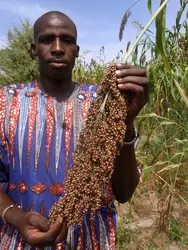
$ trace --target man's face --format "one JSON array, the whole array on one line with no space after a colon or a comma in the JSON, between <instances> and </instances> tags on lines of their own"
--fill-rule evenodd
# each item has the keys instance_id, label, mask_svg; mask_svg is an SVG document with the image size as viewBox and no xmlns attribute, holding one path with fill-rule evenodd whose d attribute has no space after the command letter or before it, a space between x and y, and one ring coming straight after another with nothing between
<instances>
[{"instance_id":1,"label":"man's face","mask_svg":"<svg viewBox=\"0 0 188 250\"><path fill-rule=\"evenodd\" d=\"M38 56L40 68L40 73L55 79L62 79L72 74L71 73L75 63L75 58L78 57L79 48L76 41L77 39L77 34L76 29L71 21L65 17L53 15L44 18L41 23L37 26L37 30L35 40L34 50L36 55Z\"/></svg>"}]
</instances>

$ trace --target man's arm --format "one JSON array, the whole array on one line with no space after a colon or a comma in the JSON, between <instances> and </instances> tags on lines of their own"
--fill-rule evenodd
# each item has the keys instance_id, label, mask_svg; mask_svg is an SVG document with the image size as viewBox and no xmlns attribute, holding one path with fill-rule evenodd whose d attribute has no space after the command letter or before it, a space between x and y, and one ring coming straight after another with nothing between
<instances>
[{"instance_id":1,"label":"man's arm","mask_svg":"<svg viewBox=\"0 0 188 250\"><path fill-rule=\"evenodd\" d=\"M43 247L56 244L67 238L66 237L67 233L67 226L63 223L62 218L58 219L54 225L51 227L47 219L43 217L39 214L35 212L26 212L19 208L17 206L13 200L9 197L7 193L8 185L8 174L5 170L5 166L0 158L0 187L4 187L4 191L0 189L0 220L4 220L4 222L9 224L18 229L29 244L33 246Z\"/></svg>"},{"instance_id":2,"label":"man's arm","mask_svg":"<svg viewBox=\"0 0 188 250\"><path fill-rule=\"evenodd\" d=\"M13 208L12 208L8 210L7 211L5 215L6 221L7 223L12 225L16 228L19 228L19 225L22 218L24 212L16 206L16 205L5 192L0 190L0 217L2 220L3 211L10 206L13 205Z\"/></svg>"},{"instance_id":3,"label":"man's arm","mask_svg":"<svg viewBox=\"0 0 188 250\"><path fill-rule=\"evenodd\" d=\"M9 183L9 179L8 166L6 168L3 162L3 157L1 157L0 162L0 188L1 186L0 193L0 220L2 219L3 211L10 206L13 205L13 206L14 207L9 210L7 210L6 215L5 213L7 223L13 224L12 225L17 228L18 228L20 220L21 217L22 219L22 210L17 207L15 203L11 200L7 194L8 190ZM2 148L2 143L0 140L0 152L1 156L6 154L3 147Z\"/></svg>"},{"instance_id":4,"label":"man's arm","mask_svg":"<svg viewBox=\"0 0 188 250\"><path fill-rule=\"evenodd\" d=\"M125 142L129 142L133 140L134 136L134 128L133 124L136 117L144 106L148 101L149 97L149 80L147 79L146 70L144 69L121 63L123 64L117 64L116 68L117 68L116 74L117 78L117 83L118 87L121 92L131 93L131 97L127 103L127 114L125 118L127 129L125 138ZM116 157L115 165L115 169L112 178L112 185L114 194L116 198L119 202L123 203L129 200L134 192L137 185L139 181L139 174L136 161L134 145L126 144L121 148L120 155Z\"/></svg>"},{"instance_id":5,"label":"man's arm","mask_svg":"<svg viewBox=\"0 0 188 250\"><path fill-rule=\"evenodd\" d=\"M66 239L67 231L66 225L63 223L62 218L57 220L53 226L50 226L47 219L46 219L39 214L35 212L25 212L16 206L16 204L11 200L7 194L0 190L0 217L2 220L3 212L4 210L13 204L13 207L7 210L4 216L5 222L9 224L13 225L13 227L18 229L29 244L34 247L43 247L52 245L57 244L61 242Z\"/></svg>"},{"instance_id":6,"label":"man's arm","mask_svg":"<svg viewBox=\"0 0 188 250\"><path fill-rule=\"evenodd\" d=\"M112 178L112 186L114 194L118 202L123 203L128 201L132 196L139 181L139 173L137 168L137 164L136 160L135 153L134 145L130 144L132 145L125 145L121 148L119 157L118 155L115 162L115 169ZM126 142L132 141L135 135L134 134L134 128L133 124L130 124L127 128L127 134L126 132L125 142L128 141Z\"/></svg>"}]
</instances>

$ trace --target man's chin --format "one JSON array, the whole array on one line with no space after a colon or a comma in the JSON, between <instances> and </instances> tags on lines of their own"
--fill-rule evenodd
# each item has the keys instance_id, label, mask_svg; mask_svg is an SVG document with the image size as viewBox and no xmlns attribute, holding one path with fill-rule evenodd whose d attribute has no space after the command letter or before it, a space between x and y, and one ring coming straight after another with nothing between
<instances>
[{"instance_id":1,"label":"man's chin","mask_svg":"<svg viewBox=\"0 0 188 250\"><path fill-rule=\"evenodd\" d=\"M59 79L68 77L69 74L70 76L70 69L68 67L64 68L66 67L60 68L62 67L57 68L55 67L53 68L46 68L44 72L43 70L41 73L50 78Z\"/></svg>"},{"instance_id":2,"label":"man's chin","mask_svg":"<svg viewBox=\"0 0 188 250\"><path fill-rule=\"evenodd\" d=\"M71 75L69 71L67 70L56 70L55 72L51 72L50 77L50 78L58 80L61 80L62 78L62 80L69 77L69 75Z\"/></svg>"}]
</instances>

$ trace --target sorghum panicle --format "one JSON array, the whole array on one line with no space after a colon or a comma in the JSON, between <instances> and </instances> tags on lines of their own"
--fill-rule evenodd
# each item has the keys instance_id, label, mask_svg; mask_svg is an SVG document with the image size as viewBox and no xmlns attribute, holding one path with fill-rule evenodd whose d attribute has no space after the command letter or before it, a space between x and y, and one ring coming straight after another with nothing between
<instances>
[{"instance_id":1,"label":"sorghum panicle","mask_svg":"<svg viewBox=\"0 0 188 250\"><path fill-rule=\"evenodd\" d=\"M65 193L64 197L59 199L57 203L53 205L49 213L50 222L54 223L59 216L62 216L67 223L68 226L76 224L80 225L86 212L90 211L93 216L97 210L101 208L103 201L102 190L110 182L114 167L114 161L119 151L124 139L126 131L125 121L126 117L126 97L120 94L116 81L116 65L110 65L107 69L106 77L101 84L98 90L98 99L92 102L88 113L88 117L86 124L81 133L77 147L73 155L74 159L74 163L71 170L69 170L65 183ZM108 92L108 96L103 110L100 110L105 98Z\"/></svg>"}]
</instances>

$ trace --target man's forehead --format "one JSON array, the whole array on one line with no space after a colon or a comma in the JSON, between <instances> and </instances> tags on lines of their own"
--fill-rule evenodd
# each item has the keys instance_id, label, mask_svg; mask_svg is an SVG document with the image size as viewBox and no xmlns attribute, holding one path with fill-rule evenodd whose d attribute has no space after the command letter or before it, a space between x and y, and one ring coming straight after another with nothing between
<instances>
[{"instance_id":1,"label":"man's forehead","mask_svg":"<svg viewBox=\"0 0 188 250\"><path fill-rule=\"evenodd\" d=\"M73 25L73 22L65 15L50 14L44 17L40 20L42 22L40 23L49 24L47 23L56 25L61 24L65 24L63 23Z\"/></svg>"},{"instance_id":2,"label":"man's forehead","mask_svg":"<svg viewBox=\"0 0 188 250\"><path fill-rule=\"evenodd\" d=\"M37 32L37 36L42 33L44 33L48 32L53 29L57 29L57 31L61 29L69 31L76 37L77 36L77 32L75 24L65 15L50 14L45 16L44 16L38 20L37 21L35 24L34 31L35 29L35 36Z\"/></svg>"},{"instance_id":3,"label":"man's forehead","mask_svg":"<svg viewBox=\"0 0 188 250\"><path fill-rule=\"evenodd\" d=\"M61 17L56 16L52 17L49 17L47 22L52 25L57 25L58 26L68 22L66 18L65 17Z\"/></svg>"},{"instance_id":4,"label":"man's forehead","mask_svg":"<svg viewBox=\"0 0 188 250\"><path fill-rule=\"evenodd\" d=\"M68 28L73 29L74 27L73 23L67 18L62 16L48 16L43 19L41 20L40 21L37 25L37 29L41 30L40 29L40 28L44 29L46 26L46 28L51 27L56 27L60 28L58 27L66 28L64 27Z\"/></svg>"},{"instance_id":5,"label":"man's forehead","mask_svg":"<svg viewBox=\"0 0 188 250\"><path fill-rule=\"evenodd\" d=\"M60 26L47 26L45 27L39 31L37 33L36 39L40 37L51 35L58 36L63 36L61 35L65 36L63 35L74 37L76 40L77 38L75 32L74 32L68 28Z\"/></svg>"}]
</instances>

